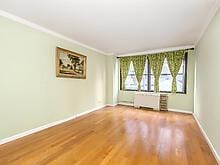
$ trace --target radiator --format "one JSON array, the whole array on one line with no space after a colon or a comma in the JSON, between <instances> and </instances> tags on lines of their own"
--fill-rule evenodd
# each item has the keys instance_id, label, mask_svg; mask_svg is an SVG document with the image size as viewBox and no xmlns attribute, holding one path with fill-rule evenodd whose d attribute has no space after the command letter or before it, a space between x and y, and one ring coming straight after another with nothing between
<instances>
[{"instance_id":1,"label":"radiator","mask_svg":"<svg viewBox=\"0 0 220 165\"><path fill-rule=\"evenodd\" d=\"M134 106L139 108L142 107L146 107L153 108L155 110L159 110L160 108L160 94L158 93L152 93L140 92L136 92L134 96Z\"/></svg>"}]
</instances>

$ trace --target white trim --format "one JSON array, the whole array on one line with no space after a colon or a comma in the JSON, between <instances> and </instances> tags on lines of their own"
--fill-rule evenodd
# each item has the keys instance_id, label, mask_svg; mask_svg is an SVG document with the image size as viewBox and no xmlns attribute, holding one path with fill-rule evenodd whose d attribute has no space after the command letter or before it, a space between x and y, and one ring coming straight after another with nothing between
<instances>
[{"instance_id":1,"label":"white trim","mask_svg":"<svg viewBox=\"0 0 220 165\"><path fill-rule=\"evenodd\" d=\"M123 105L130 106L134 106L134 104L133 103L123 102L119 102L118 105Z\"/></svg>"},{"instance_id":2,"label":"white trim","mask_svg":"<svg viewBox=\"0 0 220 165\"><path fill-rule=\"evenodd\" d=\"M7 18L14 21L25 25L39 31L52 35L59 38L67 41L72 43L83 47L91 50L102 54L105 55L109 55L109 54L105 52L100 50L87 45L72 39L61 34L46 28L39 25L26 20L20 17L14 15L10 13L6 12L2 10L0 10L0 16Z\"/></svg>"},{"instance_id":3,"label":"white trim","mask_svg":"<svg viewBox=\"0 0 220 165\"><path fill-rule=\"evenodd\" d=\"M168 111L173 112L184 113L189 114L193 114L193 112L187 110L173 109L168 108ZM134 106L134 104L132 103L123 102L119 102L118 105L123 105L130 106Z\"/></svg>"},{"instance_id":4,"label":"white trim","mask_svg":"<svg viewBox=\"0 0 220 165\"><path fill-rule=\"evenodd\" d=\"M129 56L141 55L152 54L164 52L173 51L186 49L195 48L195 45L186 45L186 46L170 47L166 48L156 49L149 50L142 52L138 52L126 54L117 55L118 57Z\"/></svg>"},{"instance_id":5,"label":"white trim","mask_svg":"<svg viewBox=\"0 0 220 165\"><path fill-rule=\"evenodd\" d=\"M186 110L174 109L170 109L169 107L168 111L175 112L184 113L189 114L193 114L193 112Z\"/></svg>"},{"instance_id":6,"label":"white trim","mask_svg":"<svg viewBox=\"0 0 220 165\"><path fill-rule=\"evenodd\" d=\"M110 106L113 107L119 104L116 104L118 103L114 104L106 104L106 106Z\"/></svg>"},{"instance_id":7,"label":"white trim","mask_svg":"<svg viewBox=\"0 0 220 165\"><path fill-rule=\"evenodd\" d=\"M105 105L95 108L92 109L75 115L73 115L65 119L59 120L60 121L55 121L53 122L39 127L29 130L26 131L12 136L7 138L1 139L0 141L0 145L10 142L15 140L26 136L32 134L46 129L54 126L68 121L76 118L80 116L82 116L89 113L105 107L107 105Z\"/></svg>"},{"instance_id":8,"label":"white trim","mask_svg":"<svg viewBox=\"0 0 220 165\"><path fill-rule=\"evenodd\" d=\"M218 163L219 165L220 163L220 157L212 144L204 129L203 130L202 126L199 121L194 112L193 114L194 118L198 125L200 129L208 144L215 158Z\"/></svg>"},{"instance_id":9,"label":"white trim","mask_svg":"<svg viewBox=\"0 0 220 165\"><path fill-rule=\"evenodd\" d=\"M213 5L206 19L205 20L204 24L200 33L196 41L195 40L195 45L197 45L205 33L209 25L216 14L220 7L220 0L216 0Z\"/></svg>"}]
</instances>

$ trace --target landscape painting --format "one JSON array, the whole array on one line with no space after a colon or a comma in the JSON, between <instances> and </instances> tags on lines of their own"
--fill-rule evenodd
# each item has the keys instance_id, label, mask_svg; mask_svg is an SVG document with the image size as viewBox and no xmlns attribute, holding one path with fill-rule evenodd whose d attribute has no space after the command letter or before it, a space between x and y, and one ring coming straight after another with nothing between
<instances>
[{"instance_id":1,"label":"landscape painting","mask_svg":"<svg viewBox=\"0 0 220 165\"><path fill-rule=\"evenodd\" d=\"M61 48L57 47L56 50L56 73L57 77L66 77L75 78L86 79L86 63L87 57L83 55Z\"/></svg>"}]
</instances>

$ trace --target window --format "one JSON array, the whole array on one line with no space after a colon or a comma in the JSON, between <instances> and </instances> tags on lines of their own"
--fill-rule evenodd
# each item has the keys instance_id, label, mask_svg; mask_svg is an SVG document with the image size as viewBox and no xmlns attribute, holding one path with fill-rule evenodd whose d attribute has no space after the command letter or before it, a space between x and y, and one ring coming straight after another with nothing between
<instances>
[{"instance_id":1,"label":"window","mask_svg":"<svg viewBox=\"0 0 220 165\"><path fill-rule=\"evenodd\" d=\"M128 90L137 90L138 88L138 84L134 69L132 61L130 64L128 75L125 81L125 89ZM148 90L148 74L147 61L145 67L144 72L142 77L141 86L141 90Z\"/></svg>"},{"instance_id":2,"label":"window","mask_svg":"<svg viewBox=\"0 0 220 165\"><path fill-rule=\"evenodd\" d=\"M160 77L160 84L159 86L160 92L171 92L172 86L172 81L173 79L171 74L169 68L168 64L167 59L165 59ZM141 90L144 91L153 92L154 90L154 77L152 72L148 61L146 61L146 63L142 78L141 85ZM184 58L180 69L176 79L177 81L177 93L186 93L186 73L187 55L185 55L185 58ZM138 84L135 73L132 61L129 68L129 70L128 75L125 81L125 89L128 90L134 90L134 91L138 89Z\"/></svg>"},{"instance_id":3,"label":"window","mask_svg":"<svg viewBox=\"0 0 220 165\"><path fill-rule=\"evenodd\" d=\"M149 70L148 66L149 66L147 62L147 60L145 66L145 67L141 82L141 90L146 91L148 91L148 70Z\"/></svg>"},{"instance_id":4,"label":"window","mask_svg":"<svg viewBox=\"0 0 220 165\"><path fill-rule=\"evenodd\" d=\"M172 81L173 79L169 69L167 58L166 60L165 58L162 70L160 77L159 84L159 88L161 92L170 92L172 89ZM179 71L176 79L177 81L177 92L181 93L185 93L185 75L184 77L185 69L185 62L183 59L183 62ZM154 78L151 70L151 82L150 91L153 91L154 89Z\"/></svg>"},{"instance_id":5,"label":"window","mask_svg":"<svg viewBox=\"0 0 220 165\"><path fill-rule=\"evenodd\" d=\"M138 88L138 84L135 73L132 61L130 64L128 75L125 81L125 89L128 90L137 90Z\"/></svg>"}]
</instances>

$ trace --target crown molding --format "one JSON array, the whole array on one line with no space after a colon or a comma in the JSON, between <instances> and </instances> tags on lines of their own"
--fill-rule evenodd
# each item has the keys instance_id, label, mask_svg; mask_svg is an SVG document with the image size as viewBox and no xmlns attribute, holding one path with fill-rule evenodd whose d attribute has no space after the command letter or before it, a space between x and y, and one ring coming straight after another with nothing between
<instances>
[{"instance_id":1,"label":"crown molding","mask_svg":"<svg viewBox=\"0 0 220 165\"><path fill-rule=\"evenodd\" d=\"M195 42L195 45L197 45L205 33L209 25L214 17L218 11L220 7L220 0L216 0L213 5L206 19L205 20L204 24L200 33L198 37Z\"/></svg>"},{"instance_id":2,"label":"crown molding","mask_svg":"<svg viewBox=\"0 0 220 165\"><path fill-rule=\"evenodd\" d=\"M27 26L36 30L52 35L59 38L67 41L72 43L83 47L98 53L105 55L110 55L110 54L100 50L87 45L72 39L61 34L46 28L34 23L22 18L12 14L4 11L2 10L0 10L0 16L1 16L14 21Z\"/></svg>"},{"instance_id":3,"label":"crown molding","mask_svg":"<svg viewBox=\"0 0 220 165\"><path fill-rule=\"evenodd\" d=\"M164 52L173 51L186 49L195 48L195 45L188 45L184 46L172 47L157 49L154 49L141 52L138 52L126 54L117 55L117 57L130 56L142 55L151 54L159 53Z\"/></svg>"}]
</instances>

